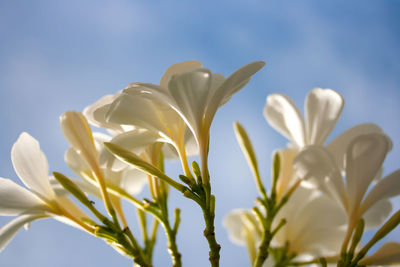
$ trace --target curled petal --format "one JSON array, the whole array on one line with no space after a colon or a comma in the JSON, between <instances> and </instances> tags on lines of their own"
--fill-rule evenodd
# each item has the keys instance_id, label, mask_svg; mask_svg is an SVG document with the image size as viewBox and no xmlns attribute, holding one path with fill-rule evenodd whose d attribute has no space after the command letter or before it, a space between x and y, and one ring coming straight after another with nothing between
<instances>
[{"instance_id":1,"label":"curled petal","mask_svg":"<svg viewBox=\"0 0 400 267\"><path fill-rule=\"evenodd\" d=\"M378 126L374 124L368 123L363 123L365 124L360 124L353 127L345 131L338 136L327 144L326 148L331 154L335 160L337 165L342 172L345 168L345 154L348 147L351 142L358 136L366 134L375 133L382 133L382 129Z\"/></svg>"},{"instance_id":2,"label":"curled petal","mask_svg":"<svg viewBox=\"0 0 400 267\"><path fill-rule=\"evenodd\" d=\"M15 235L23 226L28 224L37 219L48 217L47 215L41 214L37 214L33 215L23 215L16 218L7 224L2 228L0 230L0 252L3 250L12 239Z\"/></svg>"},{"instance_id":3,"label":"curled petal","mask_svg":"<svg viewBox=\"0 0 400 267\"><path fill-rule=\"evenodd\" d=\"M126 125L131 125L147 129L157 133L160 132L165 132L164 127L156 111L157 111L153 104L150 100L140 96L140 92L138 90L135 94L126 92L124 91L114 100L106 114L106 118L107 122L112 123Z\"/></svg>"},{"instance_id":4,"label":"curled petal","mask_svg":"<svg viewBox=\"0 0 400 267\"><path fill-rule=\"evenodd\" d=\"M168 84L171 79L174 75L180 74L202 68L202 64L198 61L193 60L191 61L187 61L178 63L171 66L166 70L160 81L160 86L165 89L168 88Z\"/></svg>"},{"instance_id":5,"label":"curled petal","mask_svg":"<svg viewBox=\"0 0 400 267\"><path fill-rule=\"evenodd\" d=\"M40 148L39 142L27 133L23 132L19 137L15 144L12 146L11 157L14 168L18 176L27 187L44 199L50 200L55 197L53 192L48 179L48 163L46 157Z\"/></svg>"},{"instance_id":6,"label":"curled petal","mask_svg":"<svg viewBox=\"0 0 400 267\"><path fill-rule=\"evenodd\" d=\"M344 100L342 96L338 93L330 89L326 89L316 88L310 92L307 96L305 104L306 129L307 143L309 145L313 144L322 145L334 127L341 113L343 108Z\"/></svg>"},{"instance_id":7,"label":"curled petal","mask_svg":"<svg viewBox=\"0 0 400 267\"><path fill-rule=\"evenodd\" d=\"M369 265L380 266L400 264L400 243L392 242L387 242L389 243L384 243L375 253L362 259L359 263L359 265Z\"/></svg>"},{"instance_id":8,"label":"curled petal","mask_svg":"<svg viewBox=\"0 0 400 267\"><path fill-rule=\"evenodd\" d=\"M218 87L212 86L212 94L209 94L207 109L205 115L205 119L208 121L206 127L208 128L217 110L221 105L225 103L230 99L232 95L236 93L248 83L252 75L253 75L265 66L265 62L257 61L248 64L240 68L233 73L225 80L222 79L222 76L219 80L224 82Z\"/></svg>"},{"instance_id":9,"label":"curled petal","mask_svg":"<svg viewBox=\"0 0 400 267\"><path fill-rule=\"evenodd\" d=\"M373 133L371 134L359 136L352 141L349 146L346 155L346 172L347 190L349 197L349 207L352 212L359 207L361 201L370 184L379 171L386 156L390 148L390 144L391 142L385 134Z\"/></svg>"},{"instance_id":10,"label":"curled petal","mask_svg":"<svg viewBox=\"0 0 400 267\"><path fill-rule=\"evenodd\" d=\"M119 94L118 92L117 94L113 95L108 95L104 96L96 102L93 104L85 108L83 112L84 116L85 116L89 123L95 126L105 128L119 132L123 131L123 129L120 125L112 123L106 121L106 114L111 104Z\"/></svg>"},{"instance_id":11,"label":"curled petal","mask_svg":"<svg viewBox=\"0 0 400 267\"><path fill-rule=\"evenodd\" d=\"M304 147L305 143L305 135L304 122L302 116L300 112L293 102L287 97L283 95L279 94L273 94L268 96L266 101L266 105L264 109L264 115L268 123L279 132L287 138L295 143L299 147Z\"/></svg>"}]
</instances>

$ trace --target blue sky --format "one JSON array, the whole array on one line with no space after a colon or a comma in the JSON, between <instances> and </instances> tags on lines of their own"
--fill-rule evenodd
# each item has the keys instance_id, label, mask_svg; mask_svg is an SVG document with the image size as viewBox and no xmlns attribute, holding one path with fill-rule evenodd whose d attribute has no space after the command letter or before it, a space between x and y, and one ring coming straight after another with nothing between
<instances>
[{"instance_id":1,"label":"blue sky","mask_svg":"<svg viewBox=\"0 0 400 267\"><path fill-rule=\"evenodd\" d=\"M0 136L0 176L18 180L11 166L10 149L20 133L25 130L38 139L49 160L51 170L71 174L63 161L63 154L68 146L59 128L59 115L68 110L81 110L104 95L117 92L130 82L139 81L157 83L168 65L195 58L215 72L227 75L239 67L254 60L264 60L267 64L248 85L217 113L211 133L210 169L217 198L217 238L222 245L222 266L246 266L248 261L245 249L230 244L221 223L223 216L234 208L247 208L252 206L256 191L253 181L233 134L232 123L236 119L246 127L255 145L264 178L268 178L272 150L285 146L286 140L269 127L262 116L266 95L277 92L287 94L302 108L305 96L314 87L332 88L340 92L346 100L344 112L330 138L358 123L375 122L393 139L394 146L385 163L385 174L399 168L400 124L400 52L400 3L396 1L222 1L136 1L132 0L98 1L2 1L0 3L0 119L3 123ZM121 257L101 241L52 220L34 222L29 231L22 231L0 255L0 266L55 266L107 266L130 266L129 261ZM178 238L185 266L207 266L207 246L201 235L203 225L199 207L173 193L170 206L183 208L183 221ZM169 266L169 258L165 250L165 238L160 230L155 266ZM179 164L172 162L167 167L172 176L179 173ZM400 230L396 230L391 238L400 242ZM9 218L0 218L0 225L6 223ZM398 198L395 203L398 209L400 205Z\"/></svg>"}]
</instances>

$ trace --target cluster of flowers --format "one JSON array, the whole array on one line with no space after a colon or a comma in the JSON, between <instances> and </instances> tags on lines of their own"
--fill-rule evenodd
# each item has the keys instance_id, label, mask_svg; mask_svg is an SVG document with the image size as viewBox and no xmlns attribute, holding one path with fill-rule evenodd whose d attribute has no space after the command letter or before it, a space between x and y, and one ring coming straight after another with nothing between
<instances>
[{"instance_id":1,"label":"cluster of flowers","mask_svg":"<svg viewBox=\"0 0 400 267\"><path fill-rule=\"evenodd\" d=\"M271 248L284 248L285 257L275 252L265 264L269 266L280 262L284 264L288 261L293 265L317 263L323 258L329 262L339 262L345 265L357 251L362 251L355 264L361 265L387 265L400 263L400 243L390 242L384 244L373 254L363 258L368 249L399 223L399 211L394 215L367 246L361 249L360 239L364 229L371 229L379 226L388 218L393 208L388 199L400 195L400 169L382 178L382 164L387 154L392 148L392 142L379 126L369 123L357 125L347 130L325 145L325 141L335 125L343 109L344 101L341 95L334 90L317 88L309 93L305 101L305 119L290 98L280 94L272 94L267 97L264 115L268 123L290 141L287 148L276 151L280 169L275 186L277 202L289 194L290 197L277 215L275 225L284 220L284 224L270 241ZM224 225L228 230L232 241L238 244L246 245L252 262L257 258L257 249L263 237L263 219L259 220L256 207L253 211L240 209L232 211L224 220ZM237 137L257 180L259 176L257 164L251 144L243 128L236 123ZM353 236L353 243L349 244Z\"/></svg>"},{"instance_id":2,"label":"cluster of flowers","mask_svg":"<svg viewBox=\"0 0 400 267\"><path fill-rule=\"evenodd\" d=\"M152 255L159 224L163 227L168 240L168 249L174 266L182 266L176 238L180 222L180 209L175 209L174 222L170 221L168 206L168 194L171 187L199 205L204 215L205 225L204 235L210 247L209 259L211 266L219 266L220 248L214 233L215 197L212 193L208 165L210 127L217 110L250 81L251 76L264 66L264 62L254 62L244 66L226 78L205 68L198 61L188 61L169 66L158 85L146 83L132 83L114 95L106 95L81 112L68 111L60 116L61 128L71 147L65 153L65 162L79 178L74 180L56 172L50 177L47 160L37 141L27 133L22 133L12 148L11 156L15 171L28 190L8 179L0 178L0 216L17 216L0 230L0 252L20 229L35 220L51 217L85 231L104 240L121 253L131 258L140 266L152 266ZM253 210L236 210L227 216L224 223L233 241L247 246L252 264L256 266L269 265L282 266L317 263L323 264L337 262L341 266L400 264L400 243L385 243L375 254L366 256L369 249L400 223L400 212L395 213L365 246L361 246L360 240L364 230L380 226L392 212L389 198L400 194L400 170L381 179L382 163L393 144L377 125L369 124L358 125L346 131L327 145L323 144L335 125L343 107L343 98L331 89L315 89L307 96L305 120L289 98L278 94L268 96L264 114L270 124L291 141L289 147L278 151L274 157L272 186L268 194L260 177L256 157L250 141L243 127L236 122L235 128L238 139L253 172L261 196ZM140 243L130 230L120 200L127 200L136 206L143 239ZM180 159L183 174L174 180L164 172L164 159ZM147 182L151 199L138 200L135 195L141 191ZM98 210L90 197L96 197L104 203L106 214ZM89 124L107 130L108 134L92 132ZM188 157L200 154L200 164L188 162ZM148 229L149 215L153 218L152 230ZM70 201L71 196L81 203Z\"/></svg>"}]
</instances>

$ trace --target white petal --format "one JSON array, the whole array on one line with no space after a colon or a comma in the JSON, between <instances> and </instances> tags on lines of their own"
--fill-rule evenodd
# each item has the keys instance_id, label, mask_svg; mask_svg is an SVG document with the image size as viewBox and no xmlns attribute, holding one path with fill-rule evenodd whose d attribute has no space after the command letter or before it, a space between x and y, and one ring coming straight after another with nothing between
<instances>
[{"instance_id":1,"label":"white petal","mask_svg":"<svg viewBox=\"0 0 400 267\"><path fill-rule=\"evenodd\" d=\"M315 144L322 145L334 127L342 111L344 102L343 97L338 93L330 89L326 89L316 88L310 92L307 96L305 104L306 131L307 141L308 145Z\"/></svg>"},{"instance_id":2,"label":"white petal","mask_svg":"<svg viewBox=\"0 0 400 267\"><path fill-rule=\"evenodd\" d=\"M12 146L11 157L14 168L17 174L24 184L35 193L39 195L44 199L51 200L54 196L54 192L53 192L48 179L48 163L46 158L40 147L39 142L27 133L23 132L19 137L15 144Z\"/></svg>"},{"instance_id":3,"label":"white petal","mask_svg":"<svg viewBox=\"0 0 400 267\"><path fill-rule=\"evenodd\" d=\"M347 196L342 176L333 159L329 153L322 147L316 146L310 146L301 152L294 160L293 166L296 171L297 175L318 187L321 190L328 194L340 203L341 203L345 210L347 207Z\"/></svg>"},{"instance_id":4,"label":"white petal","mask_svg":"<svg viewBox=\"0 0 400 267\"><path fill-rule=\"evenodd\" d=\"M350 212L352 212L359 207L361 201L370 184L378 172L381 167L386 155L390 148L390 143L386 135L375 133L358 136L349 145L346 155L346 172L347 190L349 197L349 204Z\"/></svg>"},{"instance_id":5,"label":"white petal","mask_svg":"<svg viewBox=\"0 0 400 267\"><path fill-rule=\"evenodd\" d=\"M392 210L392 204L386 199L384 199L374 203L362 216L364 218L365 222L365 229L369 229L377 227L383 223L387 218L390 214Z\"/></svg>"},{"instance_id":6,"label":"white petal","mask_svg":"<svg viewBox=\"0 0 400 267\"><path fill-rule=\"evenodd\" d=\"M246 244L246 240L244 228L245 227L243 219L244 214L249 213L247 210L241 209L236 209L231 211L228 215L226 215L223 221L223 225L227 230L229 235L229 239L234 243L240 245L244 245Z\"/></svg>"},{"instance_id":7,"label":"white petal","mask_svg":"<svg viewBox=\"0 0 400 267\"><path fill-rule=\"evenodd\" d=\"M89 166L86 162L73 148L69 148L65 153L64 155L64 159L68 166L75 174L80 175L82 171L90 171L90 167Z\"/></svg>"},{"instance_id":8,"label":"white petal","mask_svg":"<svg viewBox=\"0 0 400 267\"><path fill-rule=\"evenodd\" d=\"M122 133L114 137L111 142L121 146L130 151L136 154L140 154L150 145L156 142L163 141L163 139L155 133L148 131L144 131L140 129L136 129L134 130ZM110 152L104 147L100 152L100 163L102 167L110 169L114 171L121 171L127 167L128 165L118 159Z\"/></svg>"},{"instance_id":9,"label":"white petal","mask_svg":"<svg viewBox=\"0 0 400 267\"><path fill-rule=\"evenodd\" d=\"M373 133L382 133L382 129L378 126L374 124L368 123L360 124L353 127L345 131L338 136L327 144L326 148L331 154L334 158L338 166L341 171L345 169L345 154L348 147L351 142L355 137L366 134Z\"/></svg>"},{"instance_id":10,"label":"white petal","mask_svg":"<svg viewBox=\"0 0 400 267\"><path fill-rule=\"evenodd\" d=\"M107 122L105 116L112 102L119 94L118 92L117 94L113 95L106 95L99 99L98 101L91 105L85 108L83 112L84 115L90 124L91 124L98 127L111 129L117 131L122 131L122 129L119 125Z\"/></svg>"},{"instance_id":11,"label":"white petal","mask_svg":"<svg viewBox=\"0 0 400 267\"><path fill-rule=\"evenodd\" d=\"M240 68L230 75L219 87L212 90L213 93L209 95L208 100L207 109L205 115L205 119L207 120L207 124L211 124L211 122L218 108L229 100L231 96L237 92L246 85L249 81L251 76L260 70L265 64L265 62L257 61L248 64ZM209 125L206 126L209 127Z\"/></svg>"},{"instance_id":12,"label":"white petal","mask_svg":"<svg viewBox=\"0 0 400 267\"><path fill-rule=\"evenodd\" d=\"M147 129L155 133L161 132L166 134L166 130L159 116L160 112L159 107L153 104L153 102L147 98L141 96L140 90L136 90L134 91L125 89L123 93L114 100L109 109L106 115L106 118L108 122L125 125L131 125Z\"/></svg>"},{"instance_id":13,"label":"white petal","mask_svg":"<svg viewBox=\"0 0 400 267\"><path fill-rule=\"evenodd\" d=\"M60 117L60 125L63 133L65 137L70 144L82 157L87 163L93 171L97 171L99 167L98 166L98 153L95 146L91 130L89 125L86 119L81 112L76 112L72 111L68 111L63 113Z\"/></svg>"},{"instance_id":14,"label":"white petal","mask_svg":"<svg viewBox=\"0 0 400 267\"><path fill-rule=\"evenodd\" d=\"M400 170L397 170L386 177L380 180L379 181L366 196L361 206L361 210L367 210L375 203L383 199L387 199L395 196L400 195Z\"/></svg>"},{"instance_id":15,"label":"white petal","mask_svg":"<svg viewBox=\"0 0 400 267\"><path fill-rule=\"evenodd\" d=\"M35 195L29 191L10 180L4 178L0 178L0 215L9 216L13 216L18 215L24 213L29 213L36 212L39 210L49 210L46 204Z\"/></svg>"},{"instance_id":16,"label":"white petal","mask_svg":"<svg viewBox=\"0 0 400 267\"><path fill-rule=\"evenodd\" d=\"M174 76L169 82L168 89L172 97L176 102L179 109L179 113L186 122L193 132L195 136L199 137L206 106L211 87L212 75L208 69L200 69L195 71L190 72Z\"/></svg>"},{"instance_id":17,"label":"white petal","mask_svg":"<svg viewBox=\"0 0 400 267\"><path fill-rule=\"evenodd\" d=\"M119 186L130 194L133 195L140 193L147 182L148 181L147 176L145 173L137 169L130 168L122 172L122 176L121 179Z\"/></svg>"},{"instance_id":18,"label":"white petal","mask_svg":"<svg viewBox=\"0 0 400 267\"><path fill-rule=\"evenodd\" d=\"M283 246L287 240L289 242L291 250L298 253L302 253L311 254L315 256L322 256L321 253L327 253L334 254L339 249L345 234L343 226L347 223L346 215L342 208L334 201L326 196L314 190L307 189L299 186L287 203L278 214L277 221L281 218L286 218L287 222L281 233L278 232L276 239L279 245Z\"/></svg>"},{"instance_id":19,"label":"white petal","mask_svg":"<svg viewBox=\"0 0 400 267\"><path fill-rule=\"evenodd\" d=\"M165 72L160 81L160 86L163 88L168 88L168 84L171 78L175 75L180 74L202 68L202 64L198 61L193 60L191 61L187 61L175 64L169 67Z\"/></svg>"},{"instance_id":20,"label":"white petal","mask_svg":"<svg viewBox=\"0 0 400 267\"><path fill-rule=\"evenodd\" d=\"M296 144L300 148L305 146L305 135L304 122L301 114L298 109L292 101L287 97L283 95L279 94L272 94L267 97L266 101L266 105L264 109L264 116L269 124L284 136Z\"/></svg>"},{"instance_id":21,"label":"white petal","mask_svg":"<svg viewBox=\"0 0 400 267\"><path fill-rule=\"evenodd\" d=\"M359 265L371 265L378 266L393 265L400 264L400 243L392 242L387 242L382 245L375 253L362 259L359 263Z\"/></svg>"},{"instance_id":22,"label":"white petal","mask_svg":"<svg viewBox=\"0 0 400 267\"><path fill-rule=\"evenodd\" d=\"M0 229L0 253L12 239L15 235L24 225L28 224L34 220L47 217L46 215L42 214L38 214L34 215L23 215L16 218L4 226Z\"/></svg>"}]
</instances>

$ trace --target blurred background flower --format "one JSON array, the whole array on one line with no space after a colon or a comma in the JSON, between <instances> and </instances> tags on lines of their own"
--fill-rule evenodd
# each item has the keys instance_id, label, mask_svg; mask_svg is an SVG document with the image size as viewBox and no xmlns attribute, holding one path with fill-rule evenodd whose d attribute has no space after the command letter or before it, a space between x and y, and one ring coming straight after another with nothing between
<instances>
[{"instance_id":1,"label":"blurred background flower","mask_svg":"<svg viewBox=\"0 0 400 267\"><path fill-rule=\"evenodd\" d=\"M62 159L68 144L59 128L59 116L67 110L80 110L107 94L113 94L131 82L157 83L167 67L177 62L194 59L201 61L214 72L228 75L241 66L252 61L265 60L267 66L254 76L251 82L217 113L211 129L210 171L214 191L217 197L216 215L217 239L222 245L221 266L247 266L248 259L245 249L230 243L221 223L224 216L233 208L250 208L257 193L253 179L234 137L232 123L235 119L244 125L254 144L263 178L269 178L271 153L274 149L284 147L287 141L266 124L262 112L267 94L278 93L289 95L302 111L305 96L314 87L332 88L344 95L345 103L343 113L328 141L353 125L366 122L376 123L392 138L394 145L384 164L384 176L399 167L400 118L400 53L400 3L388 0L372 2L358 1L298 1L289 3L260 0L222 2L218 1L146 1L121 0L107 1L0 1L0 119L2 123L0 138L0 175L18 181L10 160L11 146L22 131L27 131L38 139L49 160L50 169L74 176ZM59 266L131 266L129 260L122 257L101 241L82 232L51 220L34 222L30 231L19 233L14 240L0 255L0 266L54 266L54 261ZM185 266L207 266L207 243L202 237L203 223L199 208L175 192L171 196L171 208L178 206L182 209L182 223L177 237ZM154 266L169 266L170 260L165 245L164 234L160 231ZM172 162L166 166L171 177L181 174L179 162ZM127 207L128 218L135 229L134 210ZM391 235L391 240L400 241L400 228ZM395 198L395 208L400 209L400 200ZM0 222L3 226L8 219L3 217Z\"/></svg>"}]
</instances>

